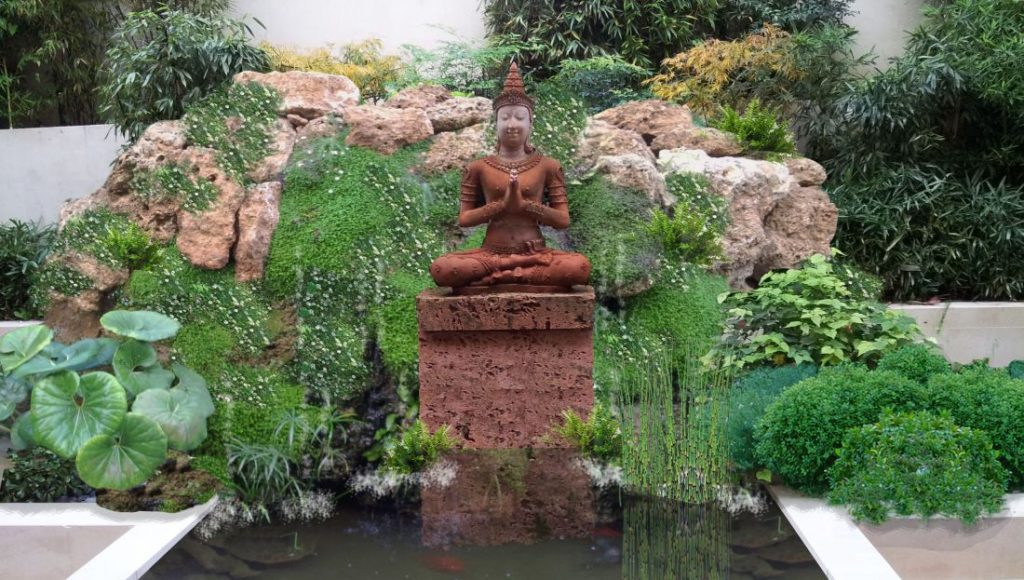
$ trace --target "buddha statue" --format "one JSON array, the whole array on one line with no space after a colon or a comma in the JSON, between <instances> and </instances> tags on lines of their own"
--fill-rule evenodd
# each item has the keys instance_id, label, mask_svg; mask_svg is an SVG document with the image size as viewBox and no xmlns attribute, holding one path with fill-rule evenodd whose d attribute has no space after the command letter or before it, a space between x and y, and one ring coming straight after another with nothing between
<instances>
[{"instance_id":1,"label":"buddha statue","mask_svg":"<svg viewBox=\"0 0 1024 580\"><path fill-rule=\"evenodd\" d=\"M587 283L590 272L589 260L580 254L546 248L540 224L563 230L569 226L570 218L563 171L558 161L541 155L529 144L535 104L525 91L516 64L512 63L502 92L493 102L498 143L496 154L472 161L465 169L460 190L459 225L465 228L488 224L482 248L442 255L431 264L430 272L437 285L451 287L458 294L508 290L532 292L556 292Z\"/></svg>"}]
</instances>

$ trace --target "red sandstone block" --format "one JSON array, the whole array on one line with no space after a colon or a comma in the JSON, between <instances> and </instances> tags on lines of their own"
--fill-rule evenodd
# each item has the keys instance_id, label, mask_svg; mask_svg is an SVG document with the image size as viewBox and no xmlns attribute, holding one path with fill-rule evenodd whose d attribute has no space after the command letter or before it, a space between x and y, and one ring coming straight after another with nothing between
<instances>
[{"instance_id":1,"label":"red sandstone block","mask_svg":"<svg viewBox=\"0 0 1024 580\"><path fill-rule=\"evenodd\" d=\"M595 298L591 288L572 293L543 295L517 293L444 297L436 291L426 291L417 298L419 322L420 417L433 430L446 423L452 427L454 435L470 448L515 448L558 445L557 441L542 441L561 420L562 411L570 408L586 417L593 405L592 367L593 363L592 321Z\"/></svg>"}]
</instances>

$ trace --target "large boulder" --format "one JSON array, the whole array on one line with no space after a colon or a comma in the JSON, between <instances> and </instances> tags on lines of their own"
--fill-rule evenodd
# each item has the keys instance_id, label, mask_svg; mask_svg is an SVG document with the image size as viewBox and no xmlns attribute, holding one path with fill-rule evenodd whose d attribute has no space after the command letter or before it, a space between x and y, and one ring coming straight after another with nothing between
<instances>
[{"instance_id":1,"label":"large boulder","mask_svg":"<svg viewBox=\"0 0 1024 580\"><path fill-rule=\"evenodd\" d=\"M594 167L596 173L604 176L611 183L624 188L636 190L645 194L649 200L658 205L667 207L672 205L674 201L668 193L664 176L659 171L655 164L645 157L637 154L626 154L622 155L599 157Z\"/></svg>"},{"instance_id":2,"label":"large boulder","mask_svg":"<svg viewBox=\"0 0 1024 580\"><path fill-rule=\"evenodd\" d=\"M426 113L421 109L412 108L400 109L367 105L347 108L343 116L351 131L346 139L347 145L367 147L384 154L392 154L400 148L428 138L434 134L432 125Z\"/></svg>"},{"instance_id":3,"label":"large boulder","mask_svg":"<svg viewBox=\"0 0 1024 580\"><path fill-rule=\"evenodd\" d=\"M269 146L270 152L250 173L248 177L255 183L259 183L280 180L290 157L298 135L291 122L285 119L278 119L274 127Z\"/></svg>"},{"instance_id":4,"label":"large boulder","mask_svg":"<svg viewBox=\"0 0 1024 580\"><path fill-rule=\"evenodd\" d=\"M90 287L73 296L68 296L52 291L48 297L50 304L43 321L54 330L57 340L68 343L84 338L98 337L101 333L102 328L99 320L102 314L113 307L111 296L114 290L127 282L130 273L125 269L115 269L102 263L95 256L75 251L69 251L53 257L49 261L51 266L67 267L78 272L90 281Z\"/></svg>"},{"instance_id":5,"label":"large boulder","mask_svg":"<svg viewBox=\"0 0 1024 580\"><path fill-rule=\"evenodd\" d=\"M238 83L255 82L273 88L281 95L282 103L278 113L282 116L292 114L310 120L330 114L341 114L344 109L358 104L360 95L359 89L351 80L344 76L313 72L297 71L260 73L252 71L245 71L235 75L233 82Z\"/></svg>"},{"instance_id":6,"label":"large boulder","mask_svg":"<svg viewBox=\"0 0 1024 580\"><path fill-rule=\"evenodd\" d=\"M446 132L435 135L432 139L432 144L424 156L418 169L422 173L427 174L438 173L454 169L461 169L476 158L488 154L493 147L486 142L486 123L480 123L456 132Z\"/></svg>"},{"instance_id":7,"label":"large boulder","mask_svg":"<svg viewBox=\"0 0 1024 580\"><path fill-rule=\"evenodd\" d=\"M482 97L456 97L444 101L426 109L427 114L435 133L455 131L490 120L492 110L492 100Z\"/></svg>"},{"instance_id":8,"label":"large boulder","mask_svg":"<svg viewBox=\"0 0 1024 580\"><path fill-rule=\"evenodd\" d=\"M444 87L433 85L421 85L423 86L411 87L401 90L382 104L385 107L401 109L413 108L418 109L427 109L452 98L451 93Z\"/></svg>"},{"instance_id":9,"label":"large boulder","mask_svg":"<svg viewBox=\"0 0 1024 580\"><path fill-rule=\"evenodd\" d=\"M213 184L218 194L204 211L193 213L181 207L178 212L179 231L176 242L181 254L196 267L213 270L221 269L228 263L237 235L236 228L238 211L245 197L245 189L234 180L217 164L216 151L203 148L190 148L182 154L181 161L191 179L197 182L204 180Z\"/></svg>"},{"instance_id":10,"label":"large boulder","mask_svg":"<svg viewBox=\"0 0 1024 580\"><path fill-rule=\"evenodd\" d=\"M819 186L823 184L827 179L827 174L824 168L820 164L813 160L802 157L794 157L785 160L785 165L790 173L800 186L806 187Z\"/></svg>"},{"instance_id":11,"label":"large boulder","mask_svg":"<svg viewBox=\"0 0 1024 580\"><path fill-rule=\"evenodd\" d=\"M674 149L681 148L705 150L711 156L738 155L743 149L732 136L718 130L696 126L690 108L658 100L646 100L629 102L597 114L594 119L607 122L623 129L634 131L640 135L656 154L665 149Z\"/></svg>"},{"instance_id":12,"label":"large boulder","mask_svg":"<svg viewBox=\"0 0 1024 580\"><path fill-rule=\"evenodd\" d=\"M731 286L736 289L749 289L763 273L773 269L794 267L807 256L814 253L828 253L829 245L835 232L837 211L824 192L816 188L803 188L782 163L732 157L713 158L701 150L676 149L662 151L659 156L660 169L666 174L686 172L702 174L709 180L711 192L728 200L730 221L723 238L726 260L719 265L719 270L728 277Z\"/></svg>"},{"instance_id":13,"label":"large boulder","mask_svg":"<svg viewBox=\"0 0 1024 580\"><path fill-rule=\"evenodd\" d=\"M279 181L258 184L249 188L238 212L238 239L234 251L236 281L247 282L262 278L267 257L269 253L271 238L279 220L279 208L282 185Z\"/></svg>"},{"instance_id":14,"label":"large boulder","mask_svg":"<svg viewBox=\"0 0 1024 580\"><path fill-rule=\"evenodd\" d=\"M649 161L653 166L656 162L656 158L638 132L621 128L611 123L593 118L589 118L580 139L577 153L573 165L573 173L579 175L585 174L593 169L600 157L607 156L636 155Z\"/></svg>"}]
</instances>

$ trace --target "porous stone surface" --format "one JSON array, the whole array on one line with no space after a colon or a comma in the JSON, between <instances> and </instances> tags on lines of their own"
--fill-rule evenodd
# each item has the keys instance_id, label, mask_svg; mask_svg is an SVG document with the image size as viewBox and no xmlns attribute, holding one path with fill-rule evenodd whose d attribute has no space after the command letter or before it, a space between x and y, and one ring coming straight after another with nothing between
<instances>
[{"instance_id":1,"label":"porous stone surface","mask_svg":"<svg viewBox=\"0 0 1024 580\"><path fill-rule=\"evenodd\" d=\"M416 87L410 87L402 90L397 93L384 102L383 106L392 108L403 109L409 108L426 109L453 98L449 90L443 87L434 85L423 85Z\"/></svg>"},{"instance_id":2,"label":"porous stone surface","mask_svg":"<svg viewBox=\"0 0 1024 580\"><path fill-rule=\"evenodd\" d=\"M585 174L593 169L599 158L607 156L636 155L650 162L653 167L657 159L639 133L635 131L621 128L611 123L593 118L588 118L580 140L577 155L573 163L575 174Z\"/></svg>"},{"instance_id":3,"label":"porous stone surface","mask_svg":"<svg viewBox=\"0 0 1024 580\"><path fill-rule=\"evenodd\" d=\"M433 430L444 424L451 426L453 436L469 448L506 448L563 445L546 437L567 408L587 416L593 404L593 348L592 325L595 298L592 288L582 287L571 293L547 294L505 293L463 296L453 296L440 289L423 291L417 298L419 329L420 418Z\"/></svg>"},{"instance_id":4,"label":"porous stone surface","mask_svg":"<svg viewBox=\"0 0 1024 580\"><path fill-rule=\"evenodd\" d=\"M676 149L681 148L702 150L712 157L735 156L743 152L743 146L730 134L711 127L698 127L692 123L688 125L682 124L667 130L656 136L650 144L651 150L655 153L668 149Z\"/></svg>"},{"instance_id":5,"label":"porous stone surface","mask_svg":"<svg viewBox=\"0 0 1024 580\"><path fill-rule=\"evenodd\" d=\"M260 183L278 180L282 178L284 170L292 153L292 150L297 138L297 134L292 124L287 119L279 118L275 124L269 146L270 152L248 175L253 183Z\"/></svg>"},{"instance_id":6,"label":"porous stone surface","mask_svg":"<svg viewBox=\"0 0 1024 580\"><path fill-rule=\"evenodd\" d=\"M802 157L796 157L785 160L785 164L790 173L800 186L808 187L822 185L827 179L827 174L824 168L814 160Z\"/></svg>"},{"instance_id":7,"label":"porous stone surface","mask_svg":"<svg viewBox=\"0 0 1024 580\"><path fill-rule=\"evenodd\" d=\"M489 153L488 146L485 138L487 126L484 122L456 132L446 132L435 135L419 167L420 172L426 174L438 173L454 169L460 170L476 158Z\"/></svg>"},{"instance_id":8,"label":"porous stone surface","mask_svg":"<svg viewBox=\"0 0 1024 580\"><path fill-rule=\"evenodd\" d=\"M692 113L688 107L653 99L649 100L629 102L597 114L594 119L612 124L620 128L639 133L655 155L662 150L682 148L703 150L712 156L722 156L737 155L742 152L742 148L735 138L728 134L712 128L699 127L694 123Z\"/></svg>"},{"instance_id":9,"label":"porous stone surface","mask_svg":"<svg viewBox=\"0 0 1024 580\"><path fill-rule=\"evenodd\" d=\"M304 141L333 136L338 134L344 129L345 125L343 117L336 115L328 115L310 121L296 130L298 141Z\"/></svg>"},{"instance_id":10,"label":"porous stone surface","mask_svg":"<svg viewBox=\"0 0 1024 580\"><path fill-rule=\"evenodd\" d=\"M421 490L422 540L426 546L526 544L551 539L582 538L589 537L595 525L594 494L589 475L582 469L578 452L568 449L509 449L497 451L481 451L465 450L447 454L443 460L454 465L455 477L448 486L426 486Z\"/></svg>"},{"instance_id":11,"label":"porous stone surface","mask_svg":"<svg viewBox=\"0 0 1024 580\"><path fill-rule=\"evenodd\" d=\"M90 280L91 286L74 296L68 296L52 291L49 296L50 304L44 318L44 323L54 330L57 341L69 343L84 338L98 337L102 330L99 317L113 306L112 292L128 281L129 273L126 269L116 269L99 262L97 258L88 254L72 251L55 256L52 261L75 270Z\"/></svg>"},{"instance_id":12,"label":"porous stone surface","mask_svg":"<svg viewBox=\"0 0 1024 580\"><path fill-rule=\"evenodd\" d=\"M424 110L414 108L400 109L367 105L348 108L343 117L351 129L346 141L347 145L367 147L384 154L392 154L400 148L428 138L434 134L433 126Z\"/></svg>"},{"instance_id":13,"label":"porous stone surface","mask_svg":"<svg viewBox=\"0 0 1024 580\"><path fill-rule=\"evenodd\" d=\"M484 97L454 97L425 109L435 133L455 131L486 121L490 118L492 111L492 101Z\"/></svg>"},{"instance_id":14,"label":"porous stone surface","mask_svg":"<svg viewBox=\"0 0 1024 580\"><path fill-rule=\"evenodd\" d=\"M238 237L234 252L236 281L247 282L262 278L267 257L269 253L271 238L279 220L279 206L282 187L280 182L275 181L258 184L248 189L245 200L238 212Z\"/></svg>"},{"instance_id":15,"label":"porous stone surface","mask_svg":"<svg viewBox=\"0 0 1024 580\"><path fill-rule=\"evenodd\" d=\"M314 72L296 71L262 73L246 71L235 75L233 81L237 83L256 82L274 89L280 94L282 102L278 112L282 117L291 114L310 120L329 114L340 114L344 108L358 104L360 93L358 88L351 80L344 76Z\"/></svg>"},{"instance_id":16,"label":"porous stone surface","mask_svg":"<svg viewBox=\"0 0 1024 580\"><path fill-rule=\"evenodd\" d=\"M737 157L714 158L699 150L678 149L662 151L659 155L659 168L666 175L683 172L699 173L708 178L713 193L727 199L730 220L723 238L726 259L718 265L718 270L728 277L730 285L735 289L748 289L764 273L773 269L795 267L806 257L815 253L828 254L837 221L837 210L820 188L804 188L784 164Z\"/></svg>"},{"instance_id":17,"label":"porous stone surface","mask_svg":"<svg viewBox=\"0 0 1024 580\"><path fill-rule=\"evenodd\" d=\"M603 156L598 158L593 171L606 177L608 181L621 187L635 190L646 195L648 199L658 205L668 207L674 204L675 200L668 194L665 178L659 171L656 165L643 156L635 154L626 154L614 156Z\"/></svg>"},{"instance_id":18,"label":"porous stone surface","mask_svg":"<svg viewBox=\"0 0 1024 580\"><path fill-rule=\"evenodd\" d=\"M176 241L177 246L183 256L196 267L213 270L222 268L228 263L236 238L237 213L245 197L245 189L230 177L216 162L216 152L210 149L190 148L180 158L191 173L190 177L195 181L204 180L213 184L218 191L217 196L204 211L193 213L181 207L178 213L179 232Z\"/></svg>"}]
</instances>

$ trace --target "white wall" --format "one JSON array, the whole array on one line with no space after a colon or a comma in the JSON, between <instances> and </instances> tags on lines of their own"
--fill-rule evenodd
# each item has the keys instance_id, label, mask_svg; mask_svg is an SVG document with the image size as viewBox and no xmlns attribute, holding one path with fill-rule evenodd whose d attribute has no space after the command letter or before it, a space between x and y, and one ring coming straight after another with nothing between
<instances>
[{"instance_id":1,"label":"white wall","mask_svg":"<svg viewBox=\"0 0 1024 580\"><path fill-rule=\"evenodd\" d=\"M857 54L862 54L872 50L878 57L875 65L881 69L887 68L889 58L903 54L907 33L917 27L923 20L921 12L925 0L854 0L851 6L855 14L847 18L846 22L858 31L855 41Z\"/></svg>"},{"instance_id":2,"label":"white wall","mask_svg":"<svg viewBox=\"0 0 1024 580\"><path fill-rule=\"evenodd\" d=\"M949 361L961 363L968 363L979 358L988 358L991 366L1004 367L1014 360L1024 359L1024 303L996 302L954 302L936 305L898 304L889 305L891 309L900 311L914 318L925 335L935 339Z\"/></svg>"},{"instance_id":3,"label":"white wall","mask_svg":"<svg viewBox=\"0 0 1024 580\"><path fill-rule=\"evenodd\" d=\"M276 45L288 45L300 48L315 48L330 43L337 46L376 37L382 41L385 53L399 54L402 44L411 44L430 49L445 40L482 40L484 36L483 16L480 12L480 0L379 0L375 2L356 0L234 0L232 10L236 16L247 15L260 19L266 29L254 28L256 37ZM450 29L454 34L441 30L438 26Z\"/></svg>"},{"instance_id":4,"label":"white wall","mask_svg":"<svg viewBox=\"0 0 1024 580\"><path fill-rule=\"evenodd\" d=\"M107 125L0 130L0 224L14 218L24 221L56 222L64 200L85 196L101 186L110 172L110 165L124 141Z\"/></svg>"}]
</instances>

